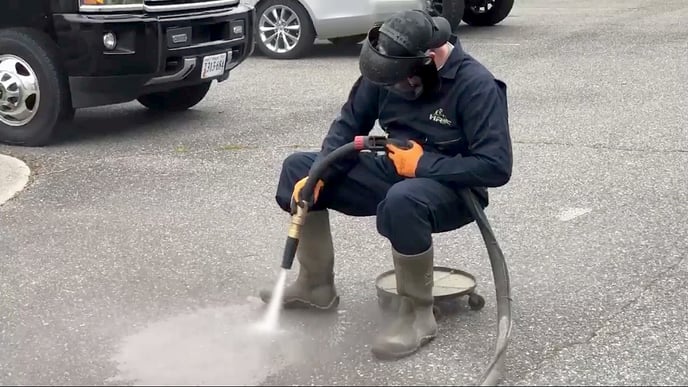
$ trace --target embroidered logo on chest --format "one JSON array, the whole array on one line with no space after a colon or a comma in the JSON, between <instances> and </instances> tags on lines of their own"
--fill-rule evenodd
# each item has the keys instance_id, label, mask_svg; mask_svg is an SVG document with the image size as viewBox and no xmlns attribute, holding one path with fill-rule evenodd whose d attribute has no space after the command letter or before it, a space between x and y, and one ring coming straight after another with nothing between
<instances>
[{"instance_id":1,"label":"embroidered logo on chest","mask_svg":"<svg viewBox=\"0 0 688 387\"><path fill-rule=\"evenodd\" d=\"M442 108L438 108L437 110L429 115L430 120L445 126L452 126L452 121L447 118Z\"/></svg>"}]
</instances>

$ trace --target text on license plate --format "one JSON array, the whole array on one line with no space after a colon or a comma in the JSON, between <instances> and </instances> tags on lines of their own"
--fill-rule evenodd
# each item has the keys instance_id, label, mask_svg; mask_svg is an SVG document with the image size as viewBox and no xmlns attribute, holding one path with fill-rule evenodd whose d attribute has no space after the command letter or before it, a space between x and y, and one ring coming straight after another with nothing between
<instances>
[{"instance_id":1,"label":"text on license plate","mask_svg":"<svg viewBox=\"0 0 688 387\"><path fill-rule=\"evenodd\" d=\"M220 54L209 56L204 57L203 62L201 76L202 79L219 76L223 74L225 69L226 60L227 54L223 53L224 54Z\"/></svg>"}]
</instances>

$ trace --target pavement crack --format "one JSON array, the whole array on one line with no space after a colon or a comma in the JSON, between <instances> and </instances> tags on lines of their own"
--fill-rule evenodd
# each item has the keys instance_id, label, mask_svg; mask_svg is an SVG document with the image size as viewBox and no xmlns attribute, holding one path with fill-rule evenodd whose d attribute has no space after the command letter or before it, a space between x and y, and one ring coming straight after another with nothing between
<instances>
[{"instance_id":1,"label":"pavement crack","mask_svg":"<svg viewBox=\"0 0 688 387\"><path fill-rule=\"evenodd\" d=\"M548 141L538 141L518 140L512 142L515 144L534 145L557 146L574 147L590 149L599 149L615 151L635 152L652 153L688 153L688 149L660 149L644 148L622 147L611 146L600 144L584 145L586 144L576 144L564 142Z\"/></svg>"},{"instance_id":2,"label":"pavement crack","mask_svg":"<svg viewBox=\"0 0 688 387\"><path fill-rule=\"evenodd\" d=\"M602 331L610 326L611 321L639 301L640 297L654 287L660 279L665 278L667 274L675 270L685 261L685 257L682 257L662 271L644 286L640 288L636 295L619 307L617 311L611 314L601 322L582 340L576 340L557 345L547 353L543 357L534 367L521 378L521 380L529 380L536 373L542 369L545 363L553 359L565 350L571 349L580 346L589 344L594 338L599 336Z\"/></svg>"}]
</instances>

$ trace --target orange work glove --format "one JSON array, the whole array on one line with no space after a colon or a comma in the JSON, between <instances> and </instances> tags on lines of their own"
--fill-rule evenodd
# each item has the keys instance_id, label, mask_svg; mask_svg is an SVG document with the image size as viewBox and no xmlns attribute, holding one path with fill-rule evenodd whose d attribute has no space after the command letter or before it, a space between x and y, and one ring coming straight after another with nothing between
<instances>
[{"instance_id":1,"label":"orange work glove","mask_svg":"<svg viewBox=\"0 0 688 387\"><path fill-rule=\"evenodd\" d=\"M296 183L293 190L292 199L293 203L298 203L300 199L300 193L307 181L308 177L304 177ZM316 184L314 188L313 197L313 205L317 200L320 192L324 184L322 180L319 180Z\"/></svg>"},{"instance_id":2,"label":"orange work glove","mask_svg":"<svg viewBox=\"0 0 688 387\"><path fill-rule=\"evenodd\" d=\"M416 141L410 141L411 146L409 149L401 148L390 142L386 146L388 152L388 156L394 164L398 174L405 177L415 177L416 170L420 159L423 154L423 149Z\"/></svg>"}]
</instances>

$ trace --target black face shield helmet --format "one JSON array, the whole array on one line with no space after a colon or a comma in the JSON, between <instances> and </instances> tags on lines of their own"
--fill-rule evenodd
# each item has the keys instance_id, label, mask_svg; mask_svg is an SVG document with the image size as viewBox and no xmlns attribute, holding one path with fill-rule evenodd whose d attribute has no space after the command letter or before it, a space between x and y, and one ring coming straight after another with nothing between
<instances>
[{"instance_id":1,"label":"black face shield helmet","mask_svg":"<svg viewBox=\"0 0 688 387\"><path fill-rule=\"evenodd\" d=\"M417 56L393 56L382 53L378 48L378 39L380 31L380 27L374 27L369 32L366 39L363 43L361 53L359 60L359 67L363 76L373 83L383 86L390 86L415 75L423 65L431 61L431 57L419 52Z\"/></svg>"},{"instance_id":2,"label":"black face shield helmet","mask_svg":"<svg viewBox=\"0 0 688 387\"><path fill-rule=\"evenodd\" d=\"M447 20L441 17L431 17L422 11L412 10L402 12L391 18L381 26L372 28L363 43L359 60L359 67L363 76L373 83L383 86L390 86L418 74L424 66L432 65L432 58L427 55L427 50L440 47L447 42L451 34L451 28ZM390 55L381 50L379 44L380 34L384 34L410 54L403 56Z\"/></svg>"}]
</instances>

